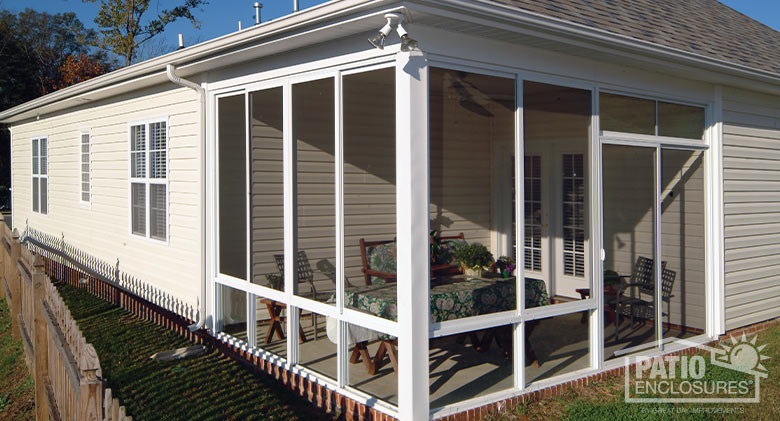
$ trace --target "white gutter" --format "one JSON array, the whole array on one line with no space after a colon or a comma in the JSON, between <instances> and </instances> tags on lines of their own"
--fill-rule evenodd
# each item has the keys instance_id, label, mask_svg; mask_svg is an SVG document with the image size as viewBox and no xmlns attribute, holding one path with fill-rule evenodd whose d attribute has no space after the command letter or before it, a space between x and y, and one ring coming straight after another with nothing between
<instances>
[{"instance_id":1,"label":"white gutter","mask_svg":"<svg viewBox=\"0 0 780 421\"><path fill-rule=\"evenodd\" d=\"M201 288L199 300L199 304L198 319L196 323L189 326L188 329L192 332L202 329L205 325L206 315L207 278L206 269L206 199L206 159L205 155L206 143L206 92L203 87L191 81L180 78L175 74L176 68L173 64L167 64L166 69L166 75L170 81L175 84L195 90L198 94L200 103L199 114L199 129L200 133L199 154L201 176L200 182L201 186L200 199L200 226L201 230L200 241L201 271Z\"/></svg>"},{"instance_id":2,"label":"white gutter","mask_svg":"<svg viewBox=\"0 0 780 421\"><path fill-rule=\"evenodd\" d=\"M180 67L185 64L190 64L219 54L225 51L305 28L383 4L393 2L393 0L333 0L322 4L251 27L242 31L236 32L142 62L135 64L54 92L32 100L9 109L0 111L0 122L5 122L17 115L51 104L139 78L164 72L167 64L175 64Z\"/></svg>"}]
</instances>

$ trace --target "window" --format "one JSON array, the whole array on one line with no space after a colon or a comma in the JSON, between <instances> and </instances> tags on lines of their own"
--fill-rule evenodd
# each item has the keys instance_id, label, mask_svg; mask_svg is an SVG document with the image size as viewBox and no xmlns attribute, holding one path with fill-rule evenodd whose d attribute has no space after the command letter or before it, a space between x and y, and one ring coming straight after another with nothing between
<instances>
[{"instance_id":1,"label":"window","mask_svg":"<svg viewBox=\"0 0 780 421\"><path fill-rule=\"evenodd\" d=\"M585 194L584 159L583 154L563 154L562 195L563 260L563 271L565 275L580 277L585 277Z\"/></svg>"},{"instance_id":2,"label":"window","mask_svg":"<svg viewBox=\"0 0 780 421\"><path fill-rule=\"evenodd\" d=\"M607 93L600 93L600 108L601 130L606 131L621 132L691 139L703 139L705 122L704 113L704 108Z\"/></svg>"},{"instance_id":3,"label":"window","mask_svg":"<svg viewBox=\"0 0 780 421\"><path fill-rule=\"evenodd\" d=\"M90 182L91 184L90 176L91 166L90 155L90 133L81 133L81 149L80 153L81 159L81 171L80 169L81 177L81 201L87 203L91 202L90 193Z\"/></svg>"},{"instance_id":4,"label":"window","mask_svg":"<svg viewBox=\"0 0 780 421\"><path fill-rule=\"evenodd\" d=\"M167 124L164 120L130 125L130 194L131 232L137 235L165 241L167 236Z\"/></svg>"},{"instance_id":5,"label":"window","mask_svg":"<svg viewBox=\"0 0 780 421\"><path fill-rule=\"evenodd\" d=\"M542 203L542 186L541 163L541 156L537 155L525 155L525 216L525 258L524 262L526 270L536 271L538 272L542 271Z\"/></svg>"},{"instance_id":6,"label":"window","mask_svg":"<svg viewBox=\"0 0 780 421\"><path fill-rule=\"evenodd\" d=\"M48 214L48 151L47 138L34 138L32 142L32 211L43 214Z\"/></svg>"}]
</instances>

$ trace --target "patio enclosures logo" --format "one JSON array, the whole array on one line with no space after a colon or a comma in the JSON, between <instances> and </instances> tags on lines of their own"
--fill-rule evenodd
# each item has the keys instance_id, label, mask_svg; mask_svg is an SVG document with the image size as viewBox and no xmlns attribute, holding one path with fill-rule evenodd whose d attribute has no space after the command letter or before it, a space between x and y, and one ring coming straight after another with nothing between
<instances>
[{"instance_id":1,"label":"patio enclosures logo","mask_svg":"<svg viewBox=\"0 0 780 421\"><path fill-rule=\"evenodd\" d=\"M741 338L730 337L730 343L725 342L716 347L700 345L684 340L678 340L673 343L695 347L704 352L699 354L682 356L674 355L651 357L640 355L625 357L625 402L632 403L663 402L676 403L690 402L695 403L758 403L760 399L760 378L767 378L767 369L760 363L770 357L760 354L766 345L757 345L757 335L749 339L743 334ZM709 357L702 355L709 353Z\"/></svg>"}]
</instances>

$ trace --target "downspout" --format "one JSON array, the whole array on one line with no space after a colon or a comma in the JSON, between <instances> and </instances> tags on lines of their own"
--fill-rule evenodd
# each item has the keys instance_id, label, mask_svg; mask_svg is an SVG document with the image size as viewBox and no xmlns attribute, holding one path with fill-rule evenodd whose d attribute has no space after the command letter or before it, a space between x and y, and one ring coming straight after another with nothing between
<instances>
[{"instance_id":1,"label":"downspout","mask_svg":"<svg viewBox=\"0 0 780 421\"><path fill-rule=\"evenodd\" d=\"M202 263L201 268L201 290L199 300L199 312L198 321L187 328L192 332L204 328L206 319L206 300L207 290L206 257L206 159L205 155L206 143L206 94L205 89L198 84L191 81L180 78L175 73L176 69L173 64L167 64L166 69L166 75L171 82L177 85L193 89L198 93L200 102L199 119L200 134L199 157L201 165L201 170L200 215L201 228L200 249L200 254Z\"/></svg>"}]
</instances>

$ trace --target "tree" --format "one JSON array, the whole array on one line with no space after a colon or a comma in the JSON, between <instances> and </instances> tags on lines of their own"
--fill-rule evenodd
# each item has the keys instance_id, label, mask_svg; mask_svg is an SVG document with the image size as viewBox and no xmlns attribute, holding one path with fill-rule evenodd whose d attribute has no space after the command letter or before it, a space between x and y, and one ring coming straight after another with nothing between
<instances>
[{"instance_id":1,"label":"tree","mask_svg":"<svg viewBox=\"0 0 780 421\"><path fill-rule=\"evenodd\" d=\"M189 20L196 28L200 28L200 22L196 20L192 11L208 3L204 0L184 0L183 4L170 9L161 10L155 17L142 24L142 19L150 6L151 0L81 0L85 2L99 3L100 9L94 21L98 26L99 35L95 45L112 52L125 59L125 65L130 65L136 57L139 46L161 33L167 25L181 18Z\"/></svg>"},{"instance_id":2,"label":"tree","mask_svg":"<svg viewBox=\"0 0 780 421\"><path fill-rule=\"evenodd\" d=\"M61 89L103 74L107 72L107 65L98 57L88 55L84 53L80 53L76 55L72 54L67 56L64 62L59 68L59 78L54 85L54 89Z\"/></svg>"},{"instance_id":3,"label":"tree","mask_svg":"<svg viewBox=\"0 0 780 421\"><path fill-rule=\"evenodd\" d=\"M88 53L90 48L88 44L96 38L96 32L85 28L82 22L72 13L49 14L27 9L17 15L16 20L15 36L24 58L28 60L35 66L40 94L44 94L52 91L59 78L59 68L68 56Z\"/></svg>"},{"instance_id":4,"label":"tree","mask_svg":"<svg viewBox=\"0 0 780 421\"><path fill-rule=\"evenodd\" d=\"M0 10L0 110L5 110L50 92L107 72L113 67L113 62L107 59L106 54L102 52L93 53L87 43L95 41L96 33L85 28L73 13L49 14L28 9L16 15L4 10ZM8 131L0 125L0 185L8 185L9 177Z\"/></svg>"}]
</instances>

